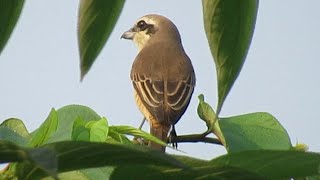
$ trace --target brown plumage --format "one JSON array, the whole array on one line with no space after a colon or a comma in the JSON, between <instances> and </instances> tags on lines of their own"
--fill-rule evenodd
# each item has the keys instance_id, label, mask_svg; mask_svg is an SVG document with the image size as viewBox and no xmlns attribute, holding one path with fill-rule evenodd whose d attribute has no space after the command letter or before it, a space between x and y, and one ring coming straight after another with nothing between
<instances>
[{"instance_id":1,"label":"brown plumage","mask_svg":"<svg viewBox=\"0 0 320 180\"><path fill-rule=\"evenodd\" d=\"M195 74L190 59L186 54L182 46L179 33L175 25L165 17L157 15L148 15L139 19L132 29L124 33L122 37L128 39L132 39L138 46L140 50L132 65L131 76L135 92L135 98L139 108L150 124L150 133L160 139L166 142L169 130L177 123L185 111L190 101L195 85ZM152 142L150 146L155 149L165 151L165 147Z\"/></svg>"}]
</instances>

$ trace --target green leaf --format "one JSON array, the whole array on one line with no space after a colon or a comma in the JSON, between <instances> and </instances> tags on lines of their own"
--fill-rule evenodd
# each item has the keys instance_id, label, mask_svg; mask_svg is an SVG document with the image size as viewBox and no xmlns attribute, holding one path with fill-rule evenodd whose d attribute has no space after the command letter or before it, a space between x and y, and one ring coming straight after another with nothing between
<instances>
[{"instance_id":1,"label":"green leaf","mask_svg":"<svg viewBox=\"0 0 320 180\"><path fill-rule=\"evenodd\" d=\"M173 179L171 180L182 179L190 180L199 179L241 179L245 180L250 179L265 179L254 172L250 172L239 168L224 166L214 166L210 165L208 161L185 156L178 156L174 155L173 157L185 164L191 168L180 168L153 166L144 166L140 165L132 166L121 166L116 168L112 174L111 179L127 179L127 177L132 177L132 179Z\"/></svg>"},{"instance_id":2,"label":"green leaf","mask_svg":"<svg viewBox=\"0 0 320 180\"><path fill-rule=\"evenodd\" d=\"M216 115L214 111L210 105L204 101L204 96L205 95L201 94L198 96L199 102L199 106L198 104L197 112L200 118L205 121L206 124L208 128L208 130L203 134L206 135L212 132L213 133L217 136L223 145L225 145L225 140L219 126L216 122L218 117Z\"/></svg>"},{"instance_id":3,"label":"green leaf","mask_svg":"<svg viewBox=\"0 0 320 180\"><path fill-rule=\"evenodd\" d=\"M181 162L189 166L190 167L196 167L207 166L209 162L210 161L195 158L191 157L184 156L178 155L171 155L175 158Z\"/></svg>"},{"instance_id":4,"label":"green leaf","mask_svg":"<svg viewBox=\"0 0 320 180\"><path fill-rule=\"evenodd\" d=\"M265 149L288 150L292 147L290 139L286 131L277 120L271 115L267 113L253 113L249 114L231 117L225 118L220 118L219 125L225 139L228 152L233 152L249 150Z\"/></svg>"},{"instance_id":5,"label":"green leaf","mask_svg":"<svg viewBox=\"0 0 320 180\"><path fill-rule=\"evenodd\" d=\"M296 151L267 150L258 150L256 151L248 151L233 153L227 155L221 156L215 159L210 162L211 165L220 166L228 166L235 167L254 172L263 176L268 177L268 179L293 178L320 175L320 154L316 153Z\"/></svg>"},{"instance_id":6,"label":"green leaf","mask_svg":"<svg viewBox=\"0 0 320 180\"><path fill-rule=\"evenodd\" d=\"M86 127L90 129L90 141L93 142L105 142L107 138L109 128L108 126L107 119L105 118L101 118L100 120L96 121L91 121L86 124Z\"/></svg>"},{"instance_id":7,"label":"green leaf","mask_svg":"<svg viewBox=\"0 0 320 180\"><path fill-rule=\"evenodd\" d=\"M206 124L209 130L213 128L213 126L216 121L216 115L214 111L210 105L204 101L204 95L202 94L201 93L198 97L199 101L198 108L197 107L197 112L200 118L205 121Z\"/></svg>"},{"instance_id":8,"label":"green leaf","mask_svg":"<svg viewBox=\"0 0 320 180\"><path fill-rule=\"evenodd\" d=\"M58 163L57 161L55 152L49 149L45 148L38 148L36 149L28 150L30 149L25 150L28 152L28 160L32 163L36 164L36 166L32 169L38 169L43 172L57 179L57 174L58 166L57 168ZM33 172L32 170L27 170L26 173L20 174L18 175L21 177L23 177L22 179L29 179L29 178L30 175L31 177ZM32 178L30 177L30 179L34 179ZM28 178L24 178L25 177L27 177L28 177Z\"/></svg>"},{"instance_id":9,"label":"green leaf","mask_svg":"<svg viewBox=\"0 0 320 180\"><path fill-rule=\"evenodd\" d=\"M72 138L73 125L75 120L79 118L87 122L93 120L98 120L102 118L95 112L91 109L85 106L79 105L70 105L68 106L62 107L61 109L57 110L58 120L58 126L56 132L52 134L52 135L47 142L54 142L66 140L71 140Z\"/></svg>"},{"instance_id":10,"label":"green leaf","mask_svg":"<svg viewBox=\"0 0 320 180\"><path fill-rule=\"evenodd\" d=\"M19 145L26 146L30 140L31 138L31 137L24 124L21 120L13 118L12 118L4 121L0 126L0 140L4 140L8 141L13 142Z\"/></svg>"},{"instance_id":11,"label":"green leaf","mask_svg":"<svg viewBox=\"0 0 320 180\"><path fill-rule=\"evenodd\" d=\"M96 168L84 169L83 169L78 172L82 173L88 177L86 179L90 180L93 179L110 179L110 177L114 169L114 167L109 166L107 167Z\"/></svg>"},{"instance_id":12,"label":"green leaf","mask_svg":"<svg viewBox=\"0 0 320 180\"><path fill-rule=\"evenodd\" d=\"M24 0L0 0L0 55L4 48L15 26L17 21L19 18L22 8L23 8Z\"/></svg>"},{"instance_id":13,"label":"green leaf","mask_svg":"<svg viewBox=\"0 0 320 180\"><path fill-rule=\"evenodd\" d=\"M90 141L90 130L85 127L85 126L87 122L78 117L74 122L73 126L72 135L72 140L79 141Z\"/></svg>"},{"instance_id":14,"label":"green leaf","mask_svg":"<svg viewBox=\"0 0 320 180\"><path fill-rule=\"evenodd\" d=\"M209 44L215 62L218 82L218 101L216 113L219 114L226 97L240 72L243 65L250 45L254 30L258 8L258 0L235 1L217 0L202 0L205 31Z\"/></svg>"},{"instance_id":15,"label":"green leaf","mask_svg":"<svg viewBox=\"0 0 320 180\"><path fill-rule=\"evenodd\" d=\"M220 131L218 126L216 125L217 117L214 111L210 105L204 101L204 96L205 95L201 94L198 96L199 102L197 109L198 116L203 120L204 120L206 124L208 129L206 133L207 134L211 132L213 132L222 142L224 145L224 140L223 136Z\"/></svg>"},{"instance_id":16,"label":"green leaf","mask_svg":"<svg viewBox=\"0 0 320 180\"><path fill-rule=\"evenodd\" d=\"M106 179L106 180L110 179L110 177L114 169L114 167L104 167L100 168L94 168L77 170L60 173L58 174L58 178L62 180L95 180ZM51 180L50 178L44 178L44 180L50 179Z\"/></svg>"},{"instance_id":17,"label":"green leaf","mask_svg":"<svg viewBox=\"0 0 320 180\"><path fill-rule=\"evenodd\" d=\"M95 142L105 142L107 138L109 128L107 123L107 119L105 118L103 118L97 121L91 121L87 122L79 118L74 122L72 136L72 140L77 140Z\"/></svg>"},{"instance_id":18,"label":"green leaf","mask_svg":"<svg viewBox=\"0 0 320 180\"><path fill-rule=\"evenodd\" d=\"M303 177L299 179L296 178L295 180L320 180L320 175L316 175L318 176L313 176Z\"/></svg>"},{"instance_id":19,"label":"green leaf","mask_svg":"<svg viewBox=\"0 0 320 180\"><path fill-rule=\"evenodd\" d=\"M78 25L78 38L80 54L81 81L89 70L98 55L109 37L113 29L122 10L125 0L108 1L82 0L80 2Z\"/></svg>"},{"instance_id":20,"label":"green leaf","mask_svg":"<svg viewBox=\"0 0 320 180\"><path fill-rule=\"evenodd\" d=\"M64 172L78 169L99 167L106 166L125 166L148 165L167 166L171 167L184 168L185 166L175 159L165 154L145 148L141 148L137 146L132 146L115 144L99 143L76 141L57 142L57 143L46 144L39 148L25 149L14 145L8 142L0 141L0 162L7 162L28 160L34 157L30 157L30 153L34 153L39 151L39 149L44 149L54 152L58 165L58 172ZM38 168L40 164L36 160L32 163L25 163L20 166L20 177L27 177L31 179L38 179L47 175L43 170ZM41 154L43 160L48 159L46 153ZM51 161L47 161L47 166L49 167Z\"/></svg>"},{"instance_id":21,"label":"green leaf","mask_svg":"<svg viewBox=\"0 0 320 180\"><path fill-rule=\"evenodd\" d=\"M25 150L25 148L21 148L15 144L9 141L4 140L0 140L0 163L15 162L21 162L25 160L27 160L28 156Z\"/></svg>"},{"instance_id":22,"label":"green leaf","mask_svg":"<svg viewBox=\"0 0 320 180\"><path fill-rule=\"evenodd\" d=\"M58 117L57 113L54 108L52 108L50 113L45 121L32 136L31 143L30 141L31 146L36 147L43 144L47 142L51 135L57 130L58 124Z\"/></svg>"},{"instance_id":23,"label":"green leaf","mask_svg":"<svg viewBox=\"0 0 320 180\"><path fill-rule=\"evenodd\" d=\"M256 174L239 168L223 167L213 167L208 166L196 168L189 169L173 168L169 168L167 167L161 168L153 166L146 166L138 165L136 166L131 166L117 167L111 175L111 179L128 179L129 176L132 179L147 180L151 179L158 180L166 179L167 180L178 180L176 179L190 180L199 179L204 180L208 179L209 180L215 179L222 180L226 179L239 180L257 179L261 180L266 179Z\"/></svg>"},{"instance_id":24,"label":"green leaf","mask_svg":"<svg viewBox=\"0 0 320 180\"><path fill-rule=\"evenodd\" d=\"M76 170L78 171L73 171L61 173L58 176L58 178L61 180L70 180L68 179L73 180L71 179L78 180L89 180L89 179L85 174L80 171ZM43 180L52 180L49 178L43 178Z\"/></svg>"},{"instance_id":25,"label":"green leaf","mask_svg":"<svg viewBox=\"0 0 320 180\"><path fill-rule=\"evenodd\" d=\"M97 178L105 179L111 175L110 179L121 179L129 177L133 179L178 179L246 179L283 179L304 177L311 176L319 176L320 158L320 154L307 152L295 151L267 150L245 151L224 155L210 161L201 160L193 158L178 156L174 158L160 152L150 150L150 149L133 146L114 144L70 141L46 144L38 148L30 148L26 149L5 141L0 141L0 162L10 162L15 161L19 162L17 172L21 179L39 179L50 174L54 176L56 172L61 173L78 169L90 168L106 166L116 166L115 171L113 168L101 169L87 169L79 171L84 179ZM58 177L71 177L72 171L68 176L67 172ZM82 175L86 175L87 178Z\"/></svg>"},{"instance_id":26,"label":"green leaf","mask_svg":"<svg viewBox=\"0 0 320 180\"><path fill-rule=\"evenodd\" d=\"M114 130L114 127L113 129L111 125L109 128L108 136L109 138L108 137L107 142L111 143L115 142L123 144L132 144L132 143L125 135Z\"/></svg>"},{"instance_id":27,"label":"green leaf","mask_svg":"<svg viewBox=\"0 0 320 180\"><path fill-rule=\"evenodd\" d=\"M24 164L30 165L31 164L35 164L34 168L49 175L53 177L56 177L57 173L57 163L56 156L55 152L49 149L45 148L37 148L35 149L20 147L8 141L6 141L0 140L0 163L16 162L20 162ZM20 165L22 165L21 164L17 166L17 176L22 179L29 179L25 177L28 177L32 171L28 171L31 169L22 169Z\"/></svg>"},{"instance_id":28,"label":"green leaf","mask_svg":"<svg viewBox=\"0 0 320 180\"><path fill-rule=\"evenodd\" d=\"M127 126L110 126L110 129L117 132L121 134L125 134L134 136L145 139L146 140L152 141L164 146L166 146L168 145L164 142L155 137L148 133L139 129L133 127Z\"/></svg>"}]
</instances>

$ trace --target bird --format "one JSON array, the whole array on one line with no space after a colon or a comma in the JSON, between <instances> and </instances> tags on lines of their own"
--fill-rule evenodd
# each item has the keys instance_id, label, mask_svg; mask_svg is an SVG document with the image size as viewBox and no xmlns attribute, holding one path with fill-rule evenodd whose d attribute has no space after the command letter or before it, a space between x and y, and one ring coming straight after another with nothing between
<instances>
[{"instance_id":1,"label":"bird","mask_svg":"<svg viewBox=\"0 0 320 180\"><path fill-rule=\"evenodd\" d=\"M183 48L179 31L173 22L164 16L155 14L148 14L138 19L130 29L122 34L121 38L133 41L138 49L138 53L132 65L130 76L133 85L135 101L139 109L150 124L150 134L167 143L169 131L171 136L176 136L175 125L185 112L190 102L196 82L194 69L190 59ZM149 142L149 146L153 149L165 152L166 147L153 142Z\"/></svg>"}]
</instances>

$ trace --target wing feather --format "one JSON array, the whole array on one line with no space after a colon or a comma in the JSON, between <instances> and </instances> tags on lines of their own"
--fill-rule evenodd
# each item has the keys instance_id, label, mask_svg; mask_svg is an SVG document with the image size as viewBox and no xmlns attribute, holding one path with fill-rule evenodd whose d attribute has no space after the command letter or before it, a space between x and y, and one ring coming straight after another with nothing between
<instances>
[{"instance_id":1,"label":"wing feather","mask_svg":"<svg viewBox=\"0 0 320 180\"><path fill-rule=\"evenodd\" d=\"M133 80L133 84L136 91L142 101L146 107L157 120L169 122L171 124L175 124L179 119L185 111L189 103L194 89L195 83L195 79L193 74L189 75L185 80L175 81L162 81L158 80L154 81L144 75L135 74Z\"/></svg>"}]
</instances>

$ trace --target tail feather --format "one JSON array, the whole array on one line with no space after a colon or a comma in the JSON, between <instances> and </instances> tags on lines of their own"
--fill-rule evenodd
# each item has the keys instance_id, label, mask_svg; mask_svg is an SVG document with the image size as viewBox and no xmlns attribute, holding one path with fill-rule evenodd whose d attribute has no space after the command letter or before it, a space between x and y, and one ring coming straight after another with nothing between
<instances>
[{"instance_id":1,"label":"tail feather","mask_svg":"<svg viewBox=\"0 0 320 180\"><path fill-rule=\"evenodd\" d=\"M157 126L152 126L150 127L150 131L151 135L152 135L165 142L167 141L168 131L169 133L170 127L171 126L159 125ZM159 144L154 142L150 142L149 145L152 149L158 150L162 152L165 152L166 146L163 146Z\"/></svg>"}]
</instances>

